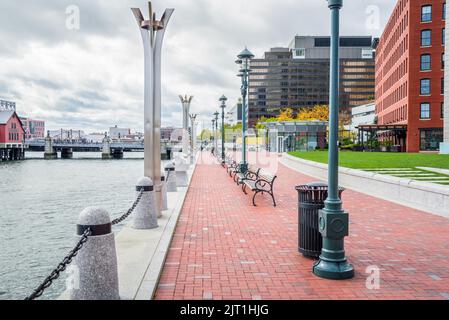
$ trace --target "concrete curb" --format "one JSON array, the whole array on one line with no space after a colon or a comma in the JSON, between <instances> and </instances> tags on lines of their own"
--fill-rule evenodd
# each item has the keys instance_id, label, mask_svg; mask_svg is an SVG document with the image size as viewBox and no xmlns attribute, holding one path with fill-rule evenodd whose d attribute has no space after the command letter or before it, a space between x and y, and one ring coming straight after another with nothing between
<instances>
[{"instance_id":1,"label":"concrete curb","mask_svg":"<svg viewBox=\"0 0 449 320\"><path fill-rule=\"evenodd\" d=\"M174 205L169 205L169 210L164 211L162 216L158 221L160 226L156 229L150 230L138 230L128 227L126 227L119 232L116 239L119 281L119 287L121 299L134 300L149 300L153 299L172 239L189 187L178 187L178 191L174 193L168 193L168 203ZM195 171L197 160L188 172L188 185L190 185L191 179Z\"/></svg>"},{"instance_id":2,"label":"concrete curb","mask_svg":"<svg viewBox=\"0 0 449 320\"><path fill-rule=\"evenodd\" d=\"M366 194L383 199L409 207L444 217L449 218L449 187L436 185L428 183L417 181L407 178L401 178L353 169L340 167L339 172L339 181L341 186ZM280 159L280 162L291 169L323 180L327 180L327 165L295 157L284 153Z\"/></svg>"},{"instance_id":3,"label":"concrete curb","mask_svg":"<svg viewBox=\"0 0 449 320\"><path fill-rule=\"evenodd\" d=\"M156 291L159 280L182 208L188 191L188 187L182 187L176 192L168 193L168 203L174 205L170 205L168 210L163 211L163 215L158 221L159 227L155 229L139 230L131 227L132 220L115 235L120 300L152 300ZM196 167L199 156L199 152L192 167L188 172L188 184L189 186ZM67 289L59 296L58 300L70 300Z\"/></svg>"}]
</instances>

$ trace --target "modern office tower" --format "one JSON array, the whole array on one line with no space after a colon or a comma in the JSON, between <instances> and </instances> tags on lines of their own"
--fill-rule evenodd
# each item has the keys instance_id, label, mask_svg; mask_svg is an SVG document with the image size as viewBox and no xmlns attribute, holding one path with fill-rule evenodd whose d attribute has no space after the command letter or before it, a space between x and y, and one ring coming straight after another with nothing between
<instances>
[{"instance_id":1,"label":"modern office tower","mask_svg":"<svg viewBox=\"0 0 449 320\"><path fill-rule=\"evenodd\" d=\"M262 116L267 117L276 116L282 108L290 107L296 111L302 108L311 107L320 104L329 104L330 37L296 36L287 48L274 48L264 54L263 59L252 59L249 89L249 125L253 127ZM340 42L341 47L340 52L340 110L350 118L351 108L368 102L374 98L374 78L375 74L372 44L372 37L341 37Z\"/></svg>"}]
</instances>

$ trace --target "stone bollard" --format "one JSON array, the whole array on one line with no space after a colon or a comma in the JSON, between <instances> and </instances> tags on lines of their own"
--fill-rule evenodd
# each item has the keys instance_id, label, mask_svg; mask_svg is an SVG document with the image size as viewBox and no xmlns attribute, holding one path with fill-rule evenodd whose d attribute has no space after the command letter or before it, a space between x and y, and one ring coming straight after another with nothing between
<instances>
[{"instance_id":1,"label":"stone bollard","mask_svg":"<svg viewBox=\"0 0 449 320\"><path fill-rule=\"evenodd\" d=\"M149 177L144 177L139 180L136 187L136 191L139 192L143 189L142 197L135 210L133 221L133 227L136 229L153 229L158 227L156 202L153 182Z\"/></svg>"},{"instance_id":2,"label":"stone bollard","mask_svg":"<svg viewBox=\"0 0 449 320\"><path fill-rule=\"evenodd\" d=\"M175 165L176 171L175 169L176 174L177 184L178 187L187 187L188 185L188 178L187 171L189 167L188 161L183 157L179 156L175 158Z\"/></svg>"},{"instance_id":3,"label":"stone bollard","mask_svg":"<svg viewBox=\"0 0 449 320\"><path fill-rule=\"evenodd\" d=\"M72 286L69 290L69 294L70 300L120 300L119 291L115 239L111 229L112 226L109 214L106 210L95 207L88 207L82 211L78 219L77 226L77 235L81 236L87 228L91 228L92 232L87 241L78 253L74 261L74 269Z\"/></svg>"},{"instance_id":4,"label":"stone bollard","mask_svg":"<svg viewBox=\"0 0 449 320\"><path fill-rule=\"evenodd\" d=\"M167 186L165 180L165 176L162 175L161 178L162 190L161 188L162 196L162 211L168 210L168 206L167 191Z\"/></svg>"},{"instance_id":5,"label":"stone bollard","mask_svg":"<svg viewBox=\"0 0 449 320\"><path fill-rule=\"evenodd\" d=\"M175 165L172 163L170 163L165 166L166 178L166 184L167 192L177 192L177 182L175 170Z\"/></svg>"}]
</instances>

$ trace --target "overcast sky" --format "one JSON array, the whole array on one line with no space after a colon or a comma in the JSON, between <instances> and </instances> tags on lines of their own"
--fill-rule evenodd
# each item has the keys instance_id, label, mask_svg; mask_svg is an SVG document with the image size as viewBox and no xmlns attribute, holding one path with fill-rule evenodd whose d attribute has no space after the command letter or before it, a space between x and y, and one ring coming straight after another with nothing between
<instances>
[{"instance_id":1,"label":"overcast sky","mask_svg":"<svg viewBox=\"0 0 449 320\"><path fill-rule=\"evenodd\" d=\"M0 98L15 101L19 115L45 120L47 129L69 128L103 132L115 124L135 130L143 130L143 53L140 34L130 8L139 6L147 17L147 0L0 0ZM162 126L182 126L181 106L178 94L189 94L195 96L190 111L199 114L198 119L209 125L213 112L218 109L218 99L223 93L229 98L228 106L235 104L239 95L240 80L236 75L235 57L246 45L258 58L271 47L287 46L295 35L329 35L329 11L325 0L161 0L152 2L159 18L165 8L174 8L175 12L167 29L163 52ZM380 35L397 0L345 0L342 12L341 35ZM71 5L78 6L80 13L80 29L67 28L67 22L72 23Z\"/></svg>"}]
</instances>

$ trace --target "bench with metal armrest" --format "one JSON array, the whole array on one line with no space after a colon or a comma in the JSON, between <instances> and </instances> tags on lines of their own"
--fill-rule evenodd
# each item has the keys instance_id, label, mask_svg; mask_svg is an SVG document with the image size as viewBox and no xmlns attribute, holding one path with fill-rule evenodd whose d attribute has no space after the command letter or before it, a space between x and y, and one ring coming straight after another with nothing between
<instances>
[{"instance_id":1,"label":"bench with metal armrest","mask_svg":"<svg viewBox=\"0 0 449 320\"><path fill-rule=\"evenodd\" d=\"M276 206L276 202L274 196L273 185L275 180L278 176L267 174L269 173L261 172L259 168L259 171L255 180L251 179L243 179L241 183L242 183L242 189L245 194L247 194L247 189L248 189L254 192L252 201L254 206L256 206L255 202L255 198L258 193L268 193L271 197L273 202L273 206L277 207Z\"/></svg>"},{"instance_id":2,"label":"bench with metal armrest","mask_svg":"<svg viewBox=\"0 0 449 320\"><path fill-rule=\"evenodd\" d=\"M244 180L257 180L258 176L259 173L261 169L256 167L256 166L250 164L248 167L247 171L245 173L241 172L240 171L236 173L234 177L234 181L239 185L240 183L241 185Z\"/></svg>"}]
</instances>

